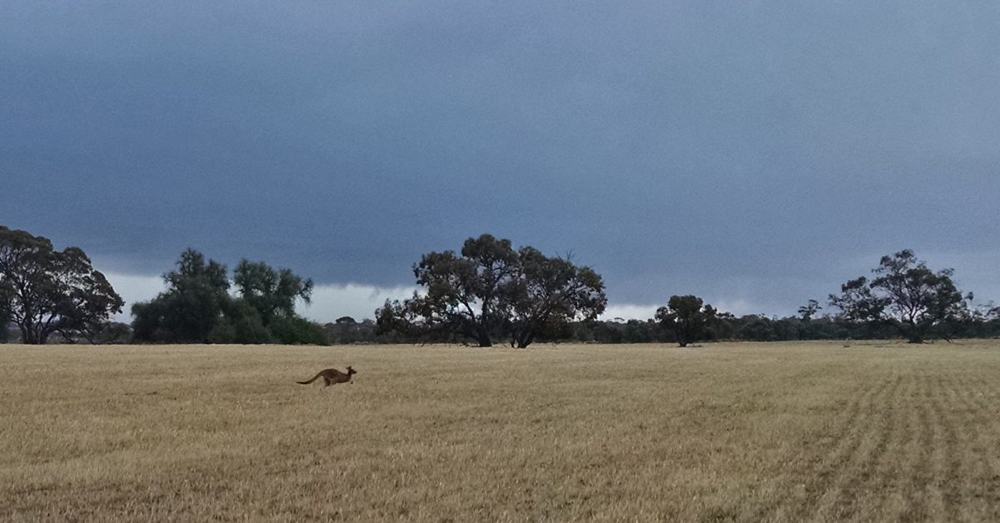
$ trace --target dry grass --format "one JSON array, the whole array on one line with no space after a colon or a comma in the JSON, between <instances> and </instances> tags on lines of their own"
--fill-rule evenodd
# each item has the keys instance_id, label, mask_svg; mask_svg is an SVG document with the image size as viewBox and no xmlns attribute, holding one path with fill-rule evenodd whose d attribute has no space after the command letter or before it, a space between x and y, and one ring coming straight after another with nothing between
<instances>
[{"instance_id":1,"label":"dry grass","mask_svg":"<svg viewBox=\"0 0 1000 523\"><path fill-rule=\"evenodd\" d=\"M666 520L997 520L1000 516L1000 342L965 342L957 345L723 344L687 349L664 346L558 346L519 351L434 347L317 348L259 347L0 347L0 519L140 519L144 520L265 519L568 520L591 519ZM354 385L295 385L322 368L352 364L359 372Z\"/></svg>"}]
</instances>

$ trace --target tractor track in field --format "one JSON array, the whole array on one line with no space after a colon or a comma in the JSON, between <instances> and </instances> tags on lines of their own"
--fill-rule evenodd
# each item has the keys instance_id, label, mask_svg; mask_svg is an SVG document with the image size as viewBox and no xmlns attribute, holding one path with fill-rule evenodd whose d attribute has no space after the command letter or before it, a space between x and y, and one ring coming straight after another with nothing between
<instances>
[{"instance_id":1,"label":"tractor track in field","mask_svg":"<svg viewBox=\"0 0 1000 523\"><path fill-rule=\"evenodd\" d=\"M909 505L902 498L913 476L913 472L923 460L919 455L918 438L918 422L913 403L920 390L921 384L919 379L911 374L903 375L903 383L895 397L898 401L887 414L891 420L886 431L885 443L881 448L876 465L872 465L870 481L866 481L862 487L868 491L877 493L877 513L882 514L899 510L894 506Z\"/></svg>"},{"instance_id":2,"label":"tractor track in field","mask_svg":"<svg viewBox=\"0 0 1000 523\"><path fill-rule=\"evenodd\" d=\"M832 343L718 345L695 351L654 350L648 347L553 348L525 353L438 348L337 348L333 356L310 349L211 348L63 347L2 351L8 380L4 384L4 463L0 470L0 519L206 519L326 519L351 514L355 520L496 520L500 519L730 521L1000 521L1000 339L949 346L879 344L844 348ZM334 356L378 371L369 384L322 403L292 386L272 387L276 377ZM57 364L64 379L91 384L69 392L38 381L33 369ZM236 364L240 374L264 384L253 390L228 378L205 388L205 368L230 373ZM121 384L122 369L143 369L144 378ZM434 367L433 379L414 379L414 370Z\"/></svg>"},{"instance_id":3,"label":"tractor track in field","mask_svg":"<svg viewBox=\"0 0 1000 523\"><path fill-rule=\"evenodd\" d=\"M960 520L963 513L1000 515L1000 475L995 467L995 435L1000 433L1000 419L992 402L998 387L984 376L973 373L949 373L934 369L901 372L893 367L884 377L860 386L851 401L812 445L804 445L797 457L787 463L804 468L797 481L789 479L779 494L753 514L751 520L848 520L874 516L904 520L925 519L931 514L954 514Z\"/></svg>"},{"instance_id":4,"label":"tractor track in field","mask_svg":"<svg viewBox=\"0 0 1000 523\"><path fill-rule=\"evenodd\" d=\"M963 467L960 483L956 477L955 482L960 484L967 505L971 506L973 511L979 513L991 512L996 517L999 512L996 504L1000 499L996 489L1000 484L993 462L993 456L989 449L996 443L990 440L990 434L996 434L998 421L995 415L990 414L993 409L984 398L984 391L991 391L993 385L980 378L963 380L964 386L956 386L956 380L943 381L952 404L957 406L951 410L957 418L955 426L960 427L961 438L963 442Z\"/></svg>"},{"instance_id":5,"label":"tractor track in field","mask_svg":"<svg viewBox=\"0 0 1000 523\"><path fill-rule=\"evenodd\" d=\"M925 378L919 375L914 377L912 393L909 398L912 404L908 410L907 423L905 430L909 433L902 456L906 462L901 469L901 476L896 483L900 503L902 507L897 516L903 520L924 519L928 511L928 496L925 490L933 476L928 451L933 443L934 434L930 420L931 412L926 400L932 392Z\"/></svg>"},{"instance_id":6,"label":"tractor track in field","mask_svg":"<svg viewBox=\"0 0 1000 523\"><path fill-rule=\"evenodd\" d=\"M939 374L928 378L935 386L929 397L933 415L932 419L935 429L940 431L941 439L934 448L940 470L932 482L938 486L941 493L944 513L954 513L954 508L961 503L963 495L961 486L959 482L961 478L962 460L959 451L959 437L955 426L957 422L953 409L942 400L942 394L946 387L943 377Z\"/></svg>"},{"instance_id":7,"label":"tractor track in field","mask_svg":"<svg viewBox=\"0 0 1000 523\"><path fill-rule=\"evenodd\" d=\"M971 403L978 407L975 410L978 428L977 433L977 451L984 454L979 461L981 485L986 484L990 487L986 490L993 507L993 515L1000 517L1000 477L994 465L993 457L990 453L990 447L996 445L995 439L991 439L990 435L1000 433L1000 419L995 404L991 404L987 399L983 391L989 391L991 399L996 397L995 384L981 377L976 382L977 390L968 390L966 393Z\"/></svg>"},{"instance_id":8,"label":"tractor track in field","mask_svg":"<svg viewBox=\"0 0 1000 523\"><path fill-rule=\"evenodd\" d=\"M829 426L829 437L823 438L823 443L803 448L799 460L816 463L811 468L815 471L802 486L790 485L786 486L775 500L759 510L751 520L797 520L808 507L808 500L811 494L823 488L829 477L835 473L844 456L849 456L856 452L861 440L857 437L858 429L863 423L867 413L888 390L890 383L887 379L876 383L868 383L861 387L852 395L853 399ZM805 499L798 499L798 490ZM815 448L822 445L822 449Z\"/></svg>"},{"instance_id":9,"label":"tractor track in field","mask_svg":"<svg viewBox=\"0 0 1000 523\"><path fill-rule=\"evenodd\" d=\"M863 414L863 422L851 436L853 440L851 451L838 461L834 462L825 490L814 505L800 507L807 510L801 519L850 519L857 510L856 502L859 496L866 492L874 474L875 463L882 458L890 439L894 436L895 416L890 407L899 390L904 377L897 374L886 380L888 385ZM868 436L875 432L874 438Z\"/></svg>"}]
</instances>

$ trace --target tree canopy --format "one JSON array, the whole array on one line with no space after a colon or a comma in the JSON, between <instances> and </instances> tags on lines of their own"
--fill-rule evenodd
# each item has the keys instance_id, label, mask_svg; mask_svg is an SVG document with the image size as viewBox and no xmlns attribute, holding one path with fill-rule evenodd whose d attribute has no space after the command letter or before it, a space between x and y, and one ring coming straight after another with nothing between
<instances>
[{"instance_id":1,"label":"tree canopy","mask_svg":"<svg viewBox=\"0 0 1000 523\"><path fill-rule=\"evenodd\" d=\"M686 347L689 343L701 340L706 335L709 324L716 319L716 310L710 305L703 305L703 299L692 295L679 296L675 295L670 297L666 307L660 307L656 313L656 318L666 330L673 333L680 347Z\"/></svg>"},{"instance_id":2,"label":"tree canopy","mask_svg":"<svg viewBox=\"0 0 1000 523\"><path fill-rule=\"evenodd\" d=\"M818 313L822 308L817 300L810 298L806 304L798 308L798 314L803 321L811 321Z\"/></svg>"},{"instance_id":3,"label":"tree canopy","mask_svg":"<svg viewBox=\"0 0 1000 523\"><path fill-rule=\"evenodd\" d=\"M186 249L180 256L176 264L176 269L162 275L168 289L149 302L134 304L132 310L134 335L137 340L182 343L204 343L210 341L210 336L219 323L230 301L228 291L230 286L225 265L213 260L207 260L203 254L193 249Z\"/></svg>"},{"instance_id":4,"label":"tree canopy","mask_svg":"<svg viewBox=\"0 0 1000 523\"><path fill-rule=\"evenodd\" d=\"M540 251L531 247L524 247L518 251L518 262L509 289L510 316L509 321L512 346L524 348L531 344L539 333L551 332L571 321L593 321L604 311L607 301L601 276L588 267L578 267L565 258L552 258L544 256Z\"/></svg>"},{"instance_id":5,"label":"tree canopy","mask_svg":"<svg viewBox=\"0 0 1000 523\"><path fill-rule=\"evenodd\" d=\"M533 246L514 247L511 241L486 234L465 240L459 251L426 252L412 268L419 289L410 299L387 302L375 312L375 321L342 316L322 327L295 313L297 302L311 303L314 282L284 268L275 268L262 261L241 260L234 271L191 248L181 253L173 269L162 276L166 289L150 301L132 305L133 325L109 321L125 304L83 251L73 246L57 252L47 238L0 226L0 342L13 338L31 344L46 343L55 333L70 342L106 343L130 338L142 342L202 343L270 343L301 344L400 342L464 342L486 347L505 339L512 347L525 348L536 342L571 340L606 343L676 342L683 346L702 340L749 340L758 341L902 337L915 344L936 337L1000 337L1000 307L992 302L973 306L971 293L963 294L955 284L953 269L932 270L909 249L882 257L870 274L844 282L839 293L829 295L832 315L811 298L799 308L797 316L737 315L720 312L694 295L672 296L652 319L598 320L608 304L603 279L592 268L575 264L571 257L547 256Z\"/></svg>"},{"instance_id":6,"label":"tree canopy","mask_svg":"<svg viewBox=\"0 0 1000 523\"><path fill-rule=\"evenodd\" d=\"M208 260L198 251L187 249L180 255L176 269L163 276L168 289L149 302L133 305L133 327L135 339L139 341L186 343L267 343L271 342L325 344L326 340L321 327L296 315L294 308L296 299L310 300L312 281L302 278L287 269L275 269L263 262L241 261L234 274L234 281L239 297L231 296L227 266L213 260Z\"/></svg>"},{"instance_id":7,"label":"tree canopy","mask_svg":"<svg viewBox=\"0 0 1000 523\"><path fill-rule=\"evenodd\" d=\"M969 316L968 302L973 299L972 293L963 296L952 279L953 268L934 272L910 250L902 250L890 256L882 256L878 267L872 270L874 278L870 280L863 276L847 282L842 286L840 295L830 295L830 303L841 310L843 317L851 321L866 322L885 322L895 327L910 343L920 343L933 334L948 335L941 328L950 323L962 321Z\"/></svg>"},{"instance_id":8,"label":"tree canopy","mask_svg":"<svg viewBox=\"0 0 1000 523\"><path fill-rule=\"evenodd\" d=\"M298 276L288 269L277 270L262 262L251 262L244 259L238 265L234 273L234 282L241 298L260 314L264 325L270 325L276 317L290 318L296 314L294 308L296 299L302 299L306 304L310 302L313 285L312 280Z\"/></svg>"},{"instance_id":9,"label":"tree canopy","mask_svg":"<svg viewBox=\"0 0 1000 523\"><path fill-rule=\"evenodd\" d=\"M105 328L111 315L119 313L125 303L102 274L93 267L91 261L81 249L72 246L57 252L48 239L22 231L0 226L0 318L17 323L23 342L29 344L44 344L53 333L59 333L70 343L80 336L92 342Z\"/></svg>"},{"instance_id":10,"label":"tree canopy","mask_svg":"<svg viewBox=\"0 0 1000 523\"><path fill-rule=\"evenodd\" d=\"M412 268L417 282L424 290L403 302L388 302L375 313L379 332L403 331L436 334L447 332L472 341L482 347L491 347L496 337L509 336L511 346L525 348L531 344L539 333L568 321L594 319L603 311L607 302L601 277L589 267L578 267L568 259L547 257L533 247L513 248L511 241L484 234L465 241L460 254L450 251L428 253Z\"/></svg>"}]
</instances>

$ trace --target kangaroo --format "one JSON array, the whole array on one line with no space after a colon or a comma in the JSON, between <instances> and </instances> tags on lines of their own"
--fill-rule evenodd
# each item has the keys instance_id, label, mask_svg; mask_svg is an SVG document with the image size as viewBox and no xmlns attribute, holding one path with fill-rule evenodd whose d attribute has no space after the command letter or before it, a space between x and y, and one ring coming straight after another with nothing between
<instances>
[{"instance_id":1,"label":"kangaroo","mask_svg":"<svg viewBox=\"0 0 1000 523\"><path fill-rule=\"evenodd\" d=\"M351 376L357 373L351 366L348 366L346 374L336 369L327 369L320 371L316 376L306 381L298 382L296 383L305 385L309 384L321 377L322 377L325 383L324 387L339 383L353 382Z\"/></svg>"}]
</instances>

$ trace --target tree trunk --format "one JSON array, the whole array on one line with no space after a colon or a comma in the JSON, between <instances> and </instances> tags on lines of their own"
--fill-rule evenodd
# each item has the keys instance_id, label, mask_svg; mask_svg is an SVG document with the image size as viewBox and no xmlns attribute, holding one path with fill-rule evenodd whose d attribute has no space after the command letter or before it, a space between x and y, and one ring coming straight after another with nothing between
<instances>
[{"instance_id":1,"label":"tree trunk","mask_svg":"<svg viewBox=\"0 0 1000 523\"><path fill-rule=\"evenodd\" d=\"M36 332L35 326L30 323L19 324L19 326L21 333L22 343L32 345L43 344L45 340L42 337L40 332Z\"/></svg>"},{"instance_id":2,"label":"tree trunk","mask_svg":"<svg viewBox=\"0 0 1000 523\"><path fill-rule=\"evenodd\" d=\"M924 342L924 329L911 321L899 322L899 329L903 335L907 339L909 344L920 344Z\"/></svg>"},{"instance_id":3,"label":"tree trunk","mask_svg":"<svg viewBox=\"0 0 1000 523\"><path fill-rule=\"evenodd\" d=\"M477 335L477 340L479 344L479 347L492 347L492 342L488 333L485 328L479 328Z\"/></svg>"}]
</instances>

